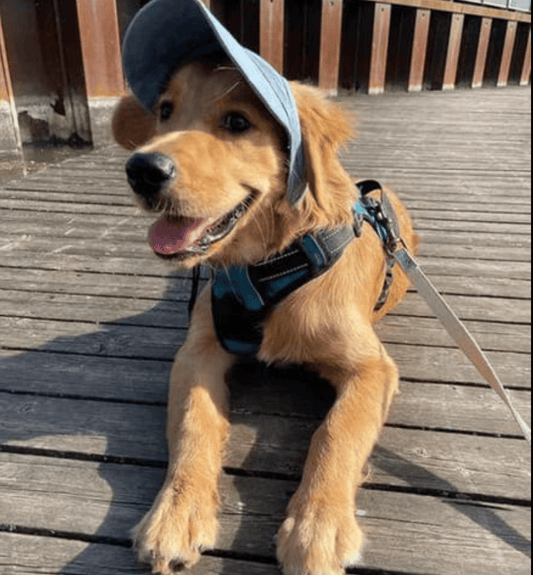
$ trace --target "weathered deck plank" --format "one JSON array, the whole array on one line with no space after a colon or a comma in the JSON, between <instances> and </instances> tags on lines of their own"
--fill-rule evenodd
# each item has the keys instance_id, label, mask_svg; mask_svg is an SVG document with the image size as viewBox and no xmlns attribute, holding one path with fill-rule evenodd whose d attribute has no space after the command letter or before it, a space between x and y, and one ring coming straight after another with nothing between
<instances>
[{"instance_id":1,"label":"weathered deck plank","mask_svg":"<svg viewBox=\"0 0 533 575\"><path fill-rule=\"evenodd\" d=\"M20 402L22 413L35 401L34 395L69 399L103 399L114 402L162 406L166 404L167 383L170 370L170 362L141 359L126 359L52 352L47 353L29 352L13 357L13 352L4 350L0 357L0 373L7 395L0 395L6 413L10 406L19 404L9 394L16 394L27 398ZM506 409L487 388L464 385L449 386L448 382L440 384L403 380L401 394L396 399L388 425L423 429L512 436L517 436L515 424L509 417ZM248 366L232 385L232 404L234 413L243 414L294 416L300 419L316 419L322 416L331 396L327 389L300 373L272 373ZM511 393L524 414L530 411L530 390L518 390ZM44 419L37 417L32 426L52 425L53 419L49 417ZM449 405L455 406L453 410L442 409ZM263 393L266 386L271 390L269 394ZM7 421L14 421L12 415L7 417Z\"/></svg>"},{"instance_id":2,"label":"weathered deck plank","mask_svg":"<svg viewBox=\"0 0 533 575\"><path fill-rule=\"evenodd\" d=\"M9 289L6 285L0 296L0 317L16 316L22 318L60 320L64 318L66 310L70 321L74 320L84 323L134 324L139 325L141 313L146 318L145 325L153 327L184 327L188 320L186 305L176 305L177 302L184 304L188 301L185 289L174 298L169 297L158 305L149 310L150 305L154 305L154 300L148 297L126 298L108 293L102 294L86 294L64 293L52 290L47 290L45 285L41 285L41 291L35 291L20 285L19 289ZM528 326L531 320L531 311L529 303L523 299L510 299L494 296L473 296L449 294L446 298L464 321L491 323L498 323ZM425 307L422 299L416 293L410 293L395 312L393 316L426 317L431 316L431 311ZM435 345L433 341L426 340L427 344ZM181 284L186 285L186 280L181 280Z\"/></svg>"},{"instance_id":3,"label":"weathered deck plank","mask_svg":"<svg viewBox=\"0 0 533 575\"><path fill-rule=\"evenodd\" d=\"M5 289L12 289L23 284L25 289L35 291L67 293L90 295L113 295L129 298L153 299L157 301L164 299L175 299L179 296L171 293L182 294L180 298L185 299L186 285L177 289L172 287L178 279L187 278L189 274L181 273L173 273L163 264L154 261L153 268L135 274L135 284L131 279L130 260L112 260L117 267L113 272L80 268L89 262L70 257L48 256L38 264L2 254L2 265L0 269L0 280ZM432 279L444 295L457 295L506 297L511 300L530 300L530 281L508 278L445 276L433 275Z\"/></svg>"},{"instance_id":4,"label":"weathered deck plank","mask_svg":"<svg viewBox=\"0 0 533 575\"><path fill-rule=\"evenodd\" d=\"M142 573L126 547L130 529L148 507L164 476L166 450L163 436L168 375L174 353L186 333L187 274L175 274L153 257L144 240L149 220L134 207L122 174L126 153L114 146L52 167L0 189L0 509L0 575ZM530 455L506 410L453 345L420 298L413 292L377 329L400 368L403 386L371 463L371 476L359 499L360 517L368 536L364 575L442 575L457 574L522 575L530 574ZM524 414L530 409L530 166L530 89L510 89L505 91L343 98L345 106L360 111L359 141L345 152L345 163L355 176L375 178L397 189L410 208L423 241L421 259L424 268L481 341ZM308 440L332 400L330 387L299 371L273 371L247 364L236 369L232 384L232 436L223 483L222 533L216 550L191 572L195 575L275 575L273 539L301 470Z\"/></svg>"},{"instance_id":5,"label":"weathered deck plank","mask_svg":"<svg viewBox=\"0 0 533 575\"><path fill-rule=\"evenodd\" d=\"M410 494L363 490L359 498L359 516L364 529L370 536L365 555L365 567L405 571L414 575L432 573L445 575L454 572L453 553L467 546L469 551L464 558L464 572L482 575L492 568L494 560L505 562L507 573L526 573L523 564L523 553L527 551L529 514L526 508L511 507L502 503L495 505L468 502L468 498L447 499ZM139 520L150 505L155 489L164 480L164 470L137 466L64 461L4 454L0 464L8 479L2 504L2 514L8 522L18 525L28 516L32 517L34 528L85 534L97 533L102 538L110 537L126 540L128 528ZM290 496L298 486L296 482L270 479L224 476L221 481L222 501L219 542L220 549L265 558L273 558L273 542ZM490 523L490 530L477 530L470 526ZM28 487L23 492L17 487L22 480ZM108 510L111 498L114 504L109 514ZM58 483L62 490L57 493ZM269 518L258 521L257 517Z\"/></svg>"},{"instance_id":6,"label":"weathered deck plank","mask_svg":"<svg viewBox=\"0 0 533 575\"><path fill-rule=\"evenodd\" d=\"M4 445L35 449L103 456L119 459L164 462L167 454L164 439L165 409L161 406L113 404L65 399L5 396L0 398L0 407L3 424L2 440ZM385 432L376 451L370 483L383 486L408 486L417 490L449 491L495 498L528 499L530 491L527 454L521 454L521 440L507 439L507 452L494 461L499 439L457 435L451 443L448 433L393 428ZM297 477L301 475L303 455L318 424L317 420L300 420L297 424L288 416L233 412L232 417L232 433L226 463L229 468L239 468L251 473L267 473ZM62 413L71 413L71 418L63 421ZM20 421L20 413L25 413L24 422ZM415 427L417 418L413 417L411 425ZM51 429L56 430L52 436L46 433ZM29 423L32 433L25 431Z\"/></svg>"},{"instance_id":7,"label":"weathered deck plank","mask_svg":"<svg viewBox=\"0 0 533 575\"><path fill-rule=\"evenodd\" d=\"M97 544L76 540L76 534L54 534L47 533L42 535L32 534L25 535L0 533L0 575L48 575L52 574L79 575L124 575L147 574L146 569L139 565L135 564L131 550L121 545L102 542ZM267 564L229 558L219 558L206 556L198 567L190 571L191 575L279 575L277 567Z\"/></svg>"},{"instance_id":8,"label":"weathered deck plank","mask_svg":"<svg viewBox=\"0 0 533 575\"><path fill-rule=\"evenodd\" d=\"M127 325L102 326L96 329L94 321L83 323L72 321L56 321L10 317L2 319L3 331L10 334L10 340L2 347L14 351L26 351L40 346L46 353L56 352L106 357L154 359L168 361L173 357L177 347L183 343L185 335L185 327L172 329L153 327L141 331L139 327ZM485 382L459 350L448 348L407 345L400 343L389 343L387 347L392 356L396 360L405 379L458 384L478 385ZM531 367L527 355L507 352L488 352L488 355L502 375L502 381L513 388L530 389L531 381Z\"/></svg>"}]
</instances>

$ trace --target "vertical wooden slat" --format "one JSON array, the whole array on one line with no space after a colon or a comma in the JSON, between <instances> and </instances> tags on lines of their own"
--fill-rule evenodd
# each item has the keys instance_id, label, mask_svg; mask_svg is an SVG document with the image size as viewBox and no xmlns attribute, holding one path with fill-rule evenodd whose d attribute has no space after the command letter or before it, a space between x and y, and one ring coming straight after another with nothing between
<instances>
[{"instance_id":1,"label":"vertical wooden slat","mask_svg":"<svg viewBox=\"0 0 533 575\"><path fill-rule=\"evenodd\" d=\"M421 91L423 86L424 73L429 33L431 14L429 10L418 9L417 11L414 31L413 46L410 69L410 74L408 87L408 91L415 92Z\"/></svg>"},{"instance_id":2,"label":"vertical wooden slat","mask_svg":"<svg viewBox=\"0 0 533 575\"><path fill-rule=\"evenodd\" d=\"M0 15L0 101L7 102L11 102L13 99L13 95L11 81L8 64L5 40L4 38L1 14Z\"/></svg>"},{"instance_id":3,"label":"vertical wooden slat","mask_svg":"<svg viewBox=\"0 0 533 575\"><path fill-rule=\"evenodd\" d=\"M120 37L116 4L116 0L76 0L77 5L84 67L88 98L116 97L125 92L125 85L121 62Z\"/></svg>"},{"instance_id":4,"label":"vertical wooden slat","mask_svg":"<svg viewBox=\"0 0 533 575\"><path fill-rule=\"evenodd\" d=\"M453 14L446 60L443 84L443 90L453 90L455 87L460 53L461 41L465 18L464 14Z\"/></svg>"},{"instance_id":5,"label":"vertical wooden slat","mask_svg":"<svg viewBox=\"0 0 533 575\"><path fill-rule=\"evenodd\" d=\"M510 71L513 53L517 34L518 22L508 21L501 64L497 84L499 87L503 87L507 85L509 78Z\"/></svg>"},{"instance_id":6,"label":"vertical wooden slat","mask_svg":"<svg viewBox=\"0 0 533 575\"><path fill-rule=\"evenodd\" d=\"M531 61L532 41L532 37L531 26L529 32L526 50L525 57L522 69L520 81L520 85L528 85L530 81L531 71Z\"/></svg>"},{"instance_id":7,"label":"vertical wooden slat","mask_svg":"<svg viewBox=\"0 0 533 575\"><path fill-rule=\"evenodd\" d=\"M477 51L472 84L472 88L480 88L483 84L484 73L486 65L492 27L492 18L482 18L480 34Z\"/></svg>"},{"instance_id":8,"label":"vertical wooden slat","mask_svg":"<svg viewBox=\"0 0 533 575\"><path fill-rule=\"evenodd\" d=\"M284 22L285 4L284 0L260 0L260 50L261 56L265 59L277 70L283 74L284 62Z\"/></svg>"},{"instance_id":9,"label":"vertical wooden slat","mask_svg":"<svg viewBox=\"0 0 533 575\"><path fill-rule=\"evenodd\" d=\"M322 7L321 41L319 79L319 86L333 95L338 94L341 49L342 31L343 0L323 0Z\"/></svg>"},{"instance_id":10,"label":"vertical wooden slat","mask_svg":"<svg viewBox=\"0 0 533 575\"><path fill-rule=\"evenodd\" d=\"M378 94L383 93L385 89L386 73L389 40L391 19L391 4L375 3L375 11L373 33L371 64L369 86L369 94Z\"/></svg>"},{"instance_id":11,"label":"vertical wooden slat","mask_svg":"<svg viewBox=\"0 0 533 575\"><path fill-rule=\"evenodd\" d=\"M18 151L22 149L22 145L14 96L10 73L2 21L0 13L0 146Z\"/></svg>"}]
</instances>

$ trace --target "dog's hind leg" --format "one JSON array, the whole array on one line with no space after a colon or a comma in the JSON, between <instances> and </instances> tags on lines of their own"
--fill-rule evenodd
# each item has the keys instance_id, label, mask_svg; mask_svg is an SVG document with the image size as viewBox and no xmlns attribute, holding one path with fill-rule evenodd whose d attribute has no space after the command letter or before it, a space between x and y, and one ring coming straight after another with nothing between
<instances>
[{"instance_id":1,"label":"dog's hind leg","mask_svg":"<svg viewBox=\"0 0 533 575\"><path fill-rule=\"evenodd\" d=\"M209 299L210 290L206 290L197 304L187 340L176 357L171 376L168 412L169 467L166 480L151 510L135 530L134 536L139 559L152 565L154 574L169 575L195 564L200 558L200 552L215 547L217 532L217 515L219 500L217 483L222 467L222 460L229 429L225 375L233 363L233 357L221 348L213 329Z\"/></svg>"},{"instance_id":2,"label":"dog's hind leg","mask_svg":"<svg viewBox=\"0 0 533 575\"><path fill-rule=\"evenodd\" d=\"M280 531L278 545L278 557L282 565L284 575L343 575L346 567L355 565L358 561L363 542L363 535L356 521L355 506L356 491L365 478L366 463L377 440L398 385L397 368L383 350L382 354L358 364L349 372L335 368L322 368L320 372L322 376L329 379L337 389L338 399L325 421L313 437L301 484L290 504L287 518Z\"/></svg>"}]
</instances>

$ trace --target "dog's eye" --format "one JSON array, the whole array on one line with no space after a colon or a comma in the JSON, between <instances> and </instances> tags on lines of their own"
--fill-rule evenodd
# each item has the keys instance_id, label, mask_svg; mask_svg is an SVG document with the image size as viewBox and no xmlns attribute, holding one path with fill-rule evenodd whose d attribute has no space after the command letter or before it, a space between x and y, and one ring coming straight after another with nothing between
<instances>
[{"instance_id":1,"label":"dog's eye","mask_svg":"<svg viewBox=\"0 0 533 575\"><path fill-rule=\"evenodd\" d=\"M233 112L226 115L224 119L223 124L224 128L228 131L235 134L240 134L246 131L252 126L245 116L240 113Z\"/></svg>"},{"instance_id":2,"label":"dog's eye","mask_svg":"<svg viewBox=\"0 0 533 575\"><path fill-rule=\"evenodd\" d=\"M174 111L174 104L170 101L163 101L160 106L160 119L164 122L169 120L172 115Z\"/></svg>"}]
</instances>

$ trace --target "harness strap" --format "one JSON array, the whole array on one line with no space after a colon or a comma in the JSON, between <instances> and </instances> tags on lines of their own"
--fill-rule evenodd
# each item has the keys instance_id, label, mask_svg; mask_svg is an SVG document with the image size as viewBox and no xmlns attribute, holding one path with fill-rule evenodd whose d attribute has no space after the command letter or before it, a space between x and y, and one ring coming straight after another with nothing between
<instances>
[{"instance_id":1,"label":"harness strap","mask_svg":"<svg viewBox=\"0 0 533 575\"><path fill-rule=\"evenodd\" d=\"M375 307L377 312L387 301L393 278L392 271L395 261L393 257L399 233L394 211L380 184L372 179L357 183L361 198L353 207L354 225L322 230L301 237L284 251L263 262L245 267L213 270L212 275L212 306L215 328L221 344L229 352L241 355L256 355L263 339L262 324L271 308L301 286L329 270L343 254L345 248L357 237L361 236L365 221L370 223L382 241L386 254L386 275L382 292ZM198 291L199 269L193 271L192 289L189 305L189 317L192 312ZM382 191L380 200L368 197L370 193L377 190Z\"/></svg>"},{"instance_id":2,"label":"harness strap","mask_svg":"<svg viewBox=\"0 0 533 575\"><path fill-rule=\"evenodd\" d=\"M361 195L361 200L354 205L354 218L370 223L382 241L386 254L386 270L384 284L382 291L374 308L376 312L381 310L387 301L393 281L393 269L396 263L394 256L398 243L401 234L398 221L390 200L380 184L374 180L367 180L356 183ZM380 199L378 200L367 196L374 191L380 191Z\"/></svg>"},{"instance_id":3,"label":"harness strap","mask_svg":"<svg viewBox=\"0 0 533 575\"><path fill-rule=\"evenodd\" d=\"M347 246L355 237L355 230L350 226L344 226L331 230L323 230L314 234L308 234L297 240L283 252L264 262L246 267L214 270L212 280L212 305L215 328L220 341L227 351L241 355L253 355L258 352L262 341L262 323L271 308L295 290L324 273L338 261Z\"/></svg>"},{"instance_id":4,"label":"harness strap","mask_svg":"<svg viewBox=\"0 0 533 575\"><path fill-rule=\"evenodd\" d=\"M349 243L356 237L352 227L344 226L331 230L326 230L313 234L306 235L294 242L287 250L271 259L249 267L250 276L265 300L271 304L277 303L287 295L286 288L290 292L327 270L338 260ZM285 288L285 283L290 284Z\"/></svg>"}]
</instances>

